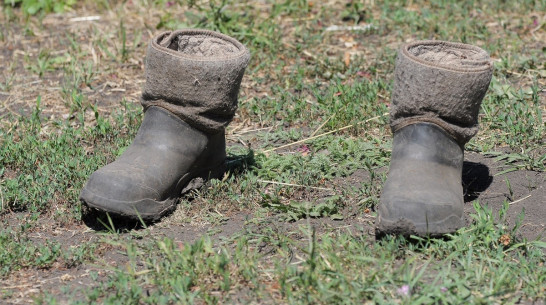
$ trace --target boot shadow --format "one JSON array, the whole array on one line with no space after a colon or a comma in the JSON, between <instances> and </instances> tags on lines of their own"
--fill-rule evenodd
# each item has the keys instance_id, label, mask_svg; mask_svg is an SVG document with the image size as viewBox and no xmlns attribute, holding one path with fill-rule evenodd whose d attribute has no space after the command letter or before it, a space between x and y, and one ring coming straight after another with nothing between
<instances>
[{"instance_id":1,"label":"boot shadow","mask_svg":"<svg viewBox=\"0 0 546 305\"><path fill-rule=\"evenodd\" d=\"M481 193L486 190L492 184L493 178L490 173L489 168L485 165L481 163L472 162L468 161L464 161L463 166L462 175L462 179L464 194L464 202L470 202L478 198Z\"/></svg>"},{"instance_id":2,"label":"boot shadow","mask_svg":"<svg viewBox=\"0 0 546 305\"><path fill-rule=\"evenodd\" d=\"M226 168L226 172L231 176L237 176L241 175L248 170L248 169L256 164L254 151L250 148L246 154L238 155L233 154L227 156L225 164Z\"/></svg>"},{"instance_id":3,"label":"boot shadow","mask_svg":"<svg viewBox=\"0 0 546 305\"><path fill-rule=\"evenodd\" d=\"M128 231L145 229L147 226L160 221L165 217L171 214L172 212L167 214L157 221L145 221L141 219L132 219L105 212L97 209L91 208L80 202L81 206L81 219L88 227L95 231L110 232L128 232ZM241 175L251 167L255 165L255 155L253 150L249 150L248 153L240 155L227 155L224 167L224 173L227 173L229 177ZM195 192L189 192L185 194L181 194L181 197L185 196L190 202L195 198Z\"/></svg>"},{"instance_id":4,"label":"boot shadow","mask_svg":"<svg viewBox=\"0 0 546 305\"><path fill-rule=\"evenodd\" d=\"M91 229L98 232L103 232L120 233L143 229L152 222L148 223L141 221L123 217L108 213L88 206L80 202L81 206L81 218L85 225Z\"/></svg>"}]
</instances>

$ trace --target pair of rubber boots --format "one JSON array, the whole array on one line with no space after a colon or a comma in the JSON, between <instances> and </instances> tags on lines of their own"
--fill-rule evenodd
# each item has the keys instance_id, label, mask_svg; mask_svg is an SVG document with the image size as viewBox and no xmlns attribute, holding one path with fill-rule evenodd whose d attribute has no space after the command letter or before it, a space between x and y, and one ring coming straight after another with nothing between
<instances>
[{"instance_id":1,"label":"pair of rubber boots","mask_svg":"<svg viewBox=\"0 0 546 305\"><path fill-rule=\"evenodd\" d=\"M224 129L231 120L237 107L237 97L242 77L249 60L249 52L240 42L226 35L204 30L181 30L159 34L150 43L146 60L146 81L141 100L146 113L135 140L117 160L93 173L79 197L86 206L117 215L148 221L155 221L174 209L178 198L185 191L199 186L200 182L221 175L226 155ZM464 225L462 178L463 146L478 130L478 112L492 75L492 64L485 50L470 45L439 41L419 41L401 46L397 59L391 109L391 122L394 138L390 169L381 197L376 226L377 234L428 235L434 236L453 232Z\"/></svg>"}]
</instances>

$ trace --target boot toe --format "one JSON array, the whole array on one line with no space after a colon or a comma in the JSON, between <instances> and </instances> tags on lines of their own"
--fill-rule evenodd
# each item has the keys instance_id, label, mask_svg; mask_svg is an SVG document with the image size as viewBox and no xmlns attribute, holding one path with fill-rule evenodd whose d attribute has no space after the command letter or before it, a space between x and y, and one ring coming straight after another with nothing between
<instances>
[{"instance_id":1,"label":"boot toe","mask_svg":"<svg viewBox=\"0 0 546 305\"><path fill-rule=\"evenodd\" d=\"M407 235L413 234L420 235L440 235L453 232L463 226L462 211L462 204L455 202L449 202L441 201L431 202L415 201L410 198L399 197L397 198L391 198L388 204L381 204L379 213L380 217L378 221L379 225L377 230L387 233L391 233Z\"/></svg>"},{"instance_id":2,"label":"boot toe","mask_svg":"<svg viewBox=\"0 0 546 305\"><path fill-rule=\"evenodd\" d=\"M111 168L113 166L107 166L92 174L80 195L80 200L90 207L103 211L125 216L140 217L147 218L147 214L149 214L148 207L155 206L154 210L163 210L162 202L158 191L141 183L147 180L136 173L129 173Z\"/></svg>"},{"instance_id":3,"label":"boot toe","mask_svg":"<svg viewBox=\"0 0 546 305\"><path fill-rule=\"evenodd\" d=\"M379 208L378 230L383 232L407 235L413 234L420 235L440 235L454 232L463 225L463 208L462 187L459 180L455 177L456 173L450 174L451 169L442 165L426 162L405 162L403 165L399 165L392 171L386 183ZM406 173L413 173L412 177L408 177Z\"/></svg>"}]
</instances>

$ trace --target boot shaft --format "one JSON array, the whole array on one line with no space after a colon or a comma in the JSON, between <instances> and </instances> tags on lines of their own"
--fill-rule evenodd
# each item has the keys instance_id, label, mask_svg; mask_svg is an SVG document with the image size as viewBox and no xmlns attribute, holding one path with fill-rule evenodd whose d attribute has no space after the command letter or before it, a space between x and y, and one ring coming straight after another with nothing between
<instances>
[{"instance_id":1,"label":"boot shaft","mask_svg":"<svg viewBox=\"0 0 546 305\"><path fill-rule=\"evenodd\" d=\"M149 106L157 106L168 110L195 128L210 134L214 134L223 130L232 119L237 108L237 98L242 78L250 57L248 49L235 39L216 32L199 29L185 29L171 32L164 32L154 37L149 44L146 59L146 82L143 89L142 104L146 110Z\"/></svg>"},{"instance_id":2,"label":"boot shaft","mask_svg":"<svg viewBox=\"0 0 546 305\"><path fill-rule=\"evenodd\" d=\"M478 47L466 44L441 41L418 41L400 47L396 62L394 86L392 91L391 118L391 126L394 132L408 125L421 122L433 123L441 127L453 137L462 145L467 142L478 132L478 114L482 100L488 88L492 76L493 66L487 52Z\"/></svg>"}]
</instances>

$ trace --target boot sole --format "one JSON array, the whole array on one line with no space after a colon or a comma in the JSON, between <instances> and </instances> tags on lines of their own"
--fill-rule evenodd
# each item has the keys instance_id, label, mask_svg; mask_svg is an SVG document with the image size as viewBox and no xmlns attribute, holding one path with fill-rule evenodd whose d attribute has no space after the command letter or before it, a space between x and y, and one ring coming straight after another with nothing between
<instances>
[{"instance_id":1,"label":"boot sole","mask_svg":"<svg viewBox=\"0 0 546 305\"><path fill-rule=\"evenodd\" d=\"M414 235L424 237L439 237L449 233L453 233L463 226L463 219L455 215L451 215L443 220L429 223L416 223L406 218L390 219L379 218L376 228L376 236L381 237L385 235L401 235L407 237Z\"/></svg>"},{"instance_id":2,"label":"boot sole","mask_svg":"<svg viewBox=\"0 0 546 305\"><path fill-rule=\"evenodd\" d=\"M161 201L150 199L144 199L136 201L124 201L108 199L89 191L85 188L82 190L80 198L83 204L92 209L113 214L117 216L134 220L142 220L146 222L154 222L175 210L177 204L177 200L184 194L192 190L201 188L208 180L222 177L225 171L225 161L218 166L207 169L195 174L188 173L179 179L176 185L165 200Z\"/></svg>"}]
</instances>

